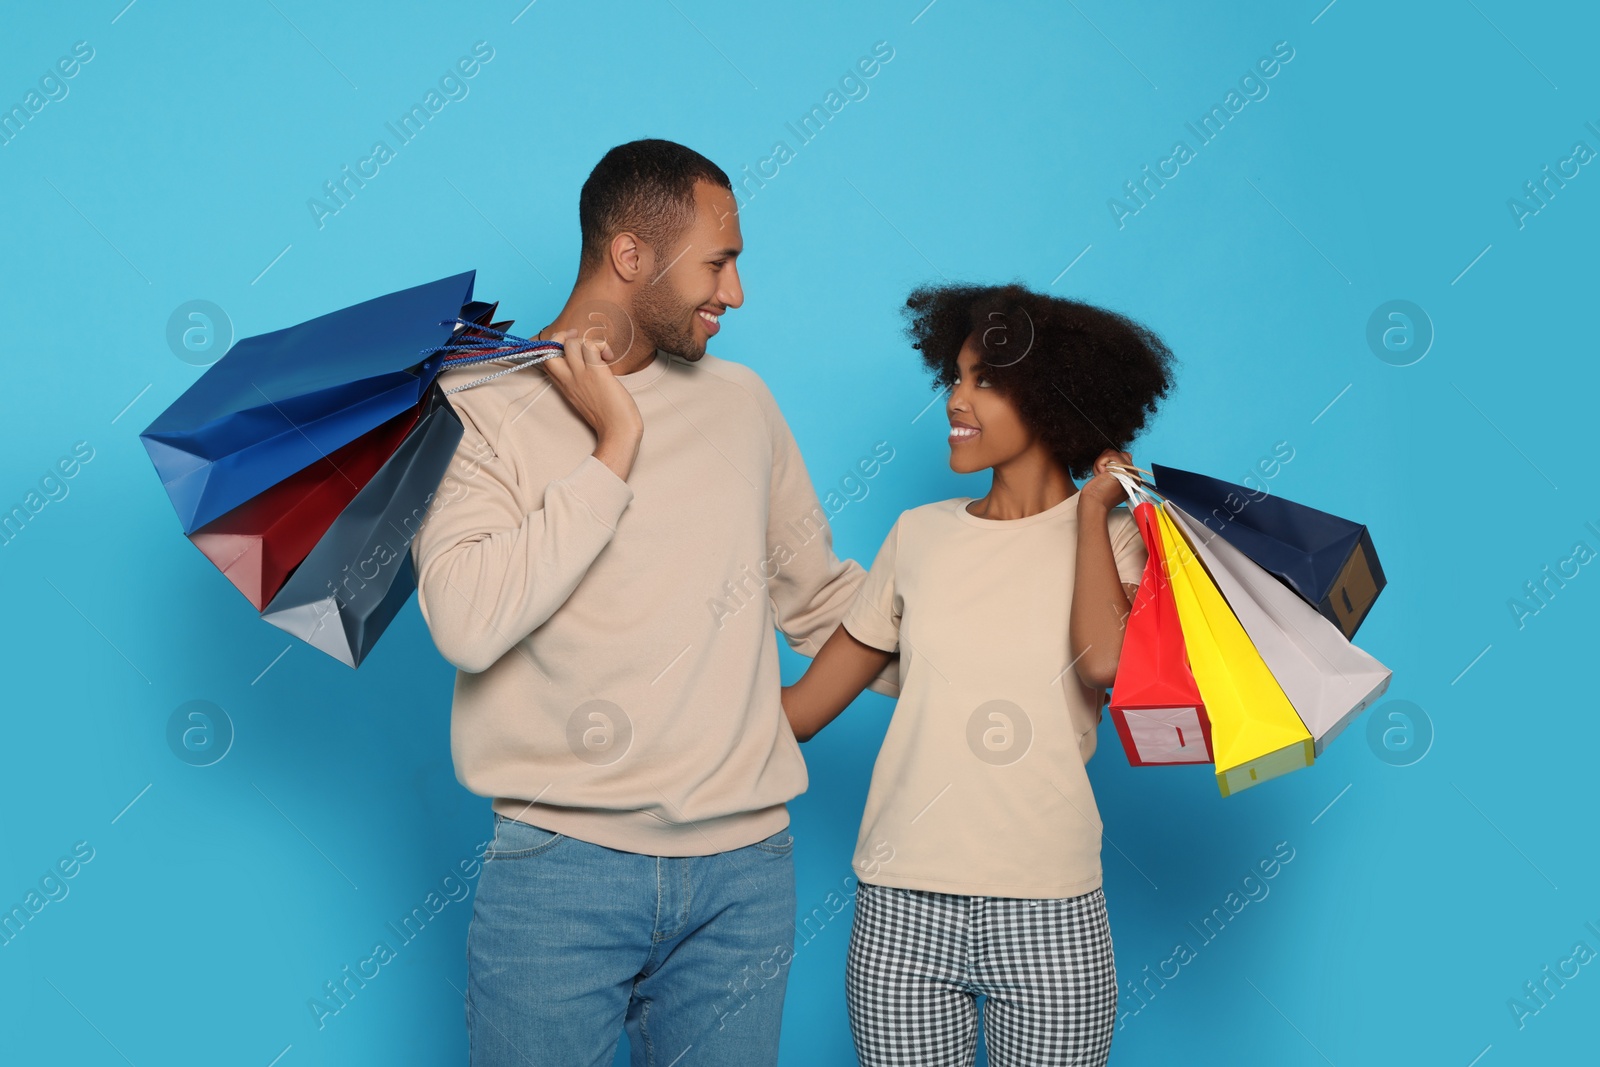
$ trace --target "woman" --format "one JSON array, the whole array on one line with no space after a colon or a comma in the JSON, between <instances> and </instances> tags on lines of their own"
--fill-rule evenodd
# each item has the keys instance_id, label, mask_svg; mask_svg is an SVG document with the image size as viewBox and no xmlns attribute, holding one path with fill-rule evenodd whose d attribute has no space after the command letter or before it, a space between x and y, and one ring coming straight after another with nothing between
<instances>
[{"instance_id":1,"label":"woman","mask_svg":"<svg viewBox=\"0 0 1600 1067\"><path fill-rule=\"evenodd\" d=\"M970 1066L976 1055L977 995L983 994L988 1061L996 1066L1105 1063L1116 1013L1116 981L1100 869L1101 824L1084 764L1094 751L1103 692L1114 680L1124 626L1147 556L1131 514L1114 508L1126 496L1105 465L1132 463L1126 448L1172 386L1171 352L1152 332L1116 313L1009 285L921 287L907 301L908 332L937 383L948 388L950 467L959 473L993 472L987 495L934 502L902 513L887 536L854 603L799 682L783 691L784 708L797 739L805 742L841 712L897 651L901 658L901 694L874 769L854 859L859 884L847 966L848 1008L858 1057L866 1065Z\"/></svg>"}]
</instances>

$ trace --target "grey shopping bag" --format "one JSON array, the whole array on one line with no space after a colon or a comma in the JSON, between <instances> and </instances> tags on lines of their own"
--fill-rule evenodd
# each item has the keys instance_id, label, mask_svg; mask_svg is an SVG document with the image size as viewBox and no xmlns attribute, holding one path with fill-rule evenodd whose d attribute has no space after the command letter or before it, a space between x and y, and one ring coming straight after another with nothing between
<instances>
[{"instance_id":1,"label":"grey shopping bag","mask_svg":"<svg viewBox=\"0 0 1600 1067\"><path fill-rule=\"evenodd\" d=\"M1354 646L1334 623L1228 541L1168 500L1165 506L1170 517L1180 527L1274 677L1314 739L1314 755L1320 757L1328 743L1387 690L1392 672L1368 653Z\"/></svg>"}]
</instances>

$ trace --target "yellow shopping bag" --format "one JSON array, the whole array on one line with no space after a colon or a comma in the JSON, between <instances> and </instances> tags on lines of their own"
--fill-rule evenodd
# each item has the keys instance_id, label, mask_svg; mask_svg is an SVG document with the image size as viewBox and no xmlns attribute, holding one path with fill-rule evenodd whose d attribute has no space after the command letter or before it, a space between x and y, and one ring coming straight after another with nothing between
<instances>
[{"instance_id":1,"label":"yellow shopping bag","mask_svg":"<svg viewBox=\"0 0 1600 1067\"><path fill-rule=\"evenodd\" d=\"M1313 763L1314 745L1311 735L1191 547L1162 506L1155 507L1172 588L1192 672L1210 718L1216 778L1223 797L1253 785Z\"/></svg>"}]
</instances>

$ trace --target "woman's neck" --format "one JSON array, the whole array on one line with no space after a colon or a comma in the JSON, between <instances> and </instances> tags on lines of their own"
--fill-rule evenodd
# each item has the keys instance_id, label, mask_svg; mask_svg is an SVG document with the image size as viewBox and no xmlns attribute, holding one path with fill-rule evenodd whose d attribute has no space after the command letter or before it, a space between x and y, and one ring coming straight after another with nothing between
<instances>
[{"instance_id":1,"label":"woman's neck","mask_svg":"<svg viewBox=\"0 0 1600 1067\"><path fill-rule=\"evenodd\" d=\"M1042 450L1030 449L1016 457L992 468L991 488L985 497L972 501L967 507L968 512L976 517L999 520L1024 518L1052 508L1078 492L1078 488L1062 468Z\"/></svg>"}]
</instances>

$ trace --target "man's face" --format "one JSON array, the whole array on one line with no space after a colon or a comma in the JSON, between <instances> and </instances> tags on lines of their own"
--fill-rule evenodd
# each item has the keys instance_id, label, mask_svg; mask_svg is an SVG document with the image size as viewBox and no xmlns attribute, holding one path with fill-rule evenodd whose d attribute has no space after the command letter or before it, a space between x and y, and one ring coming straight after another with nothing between
<instances>
[{"instance_id":1,"label":"man's face","mask_svg":"<svg viewBox=\"0 0 1600 1067\"><path fill-rule=\"evenodd\" d=\"M695 215L688 228L667 247L655 250L650 277L641 279L634 296L632 313L636 328L659 348L694 362L705 354L707 341L719 331L719 318L728 308L742 306L744 296L735 261L743 248L735 200L731 191L702 180L695 185Z\"/></svg>"}]
</instances>

